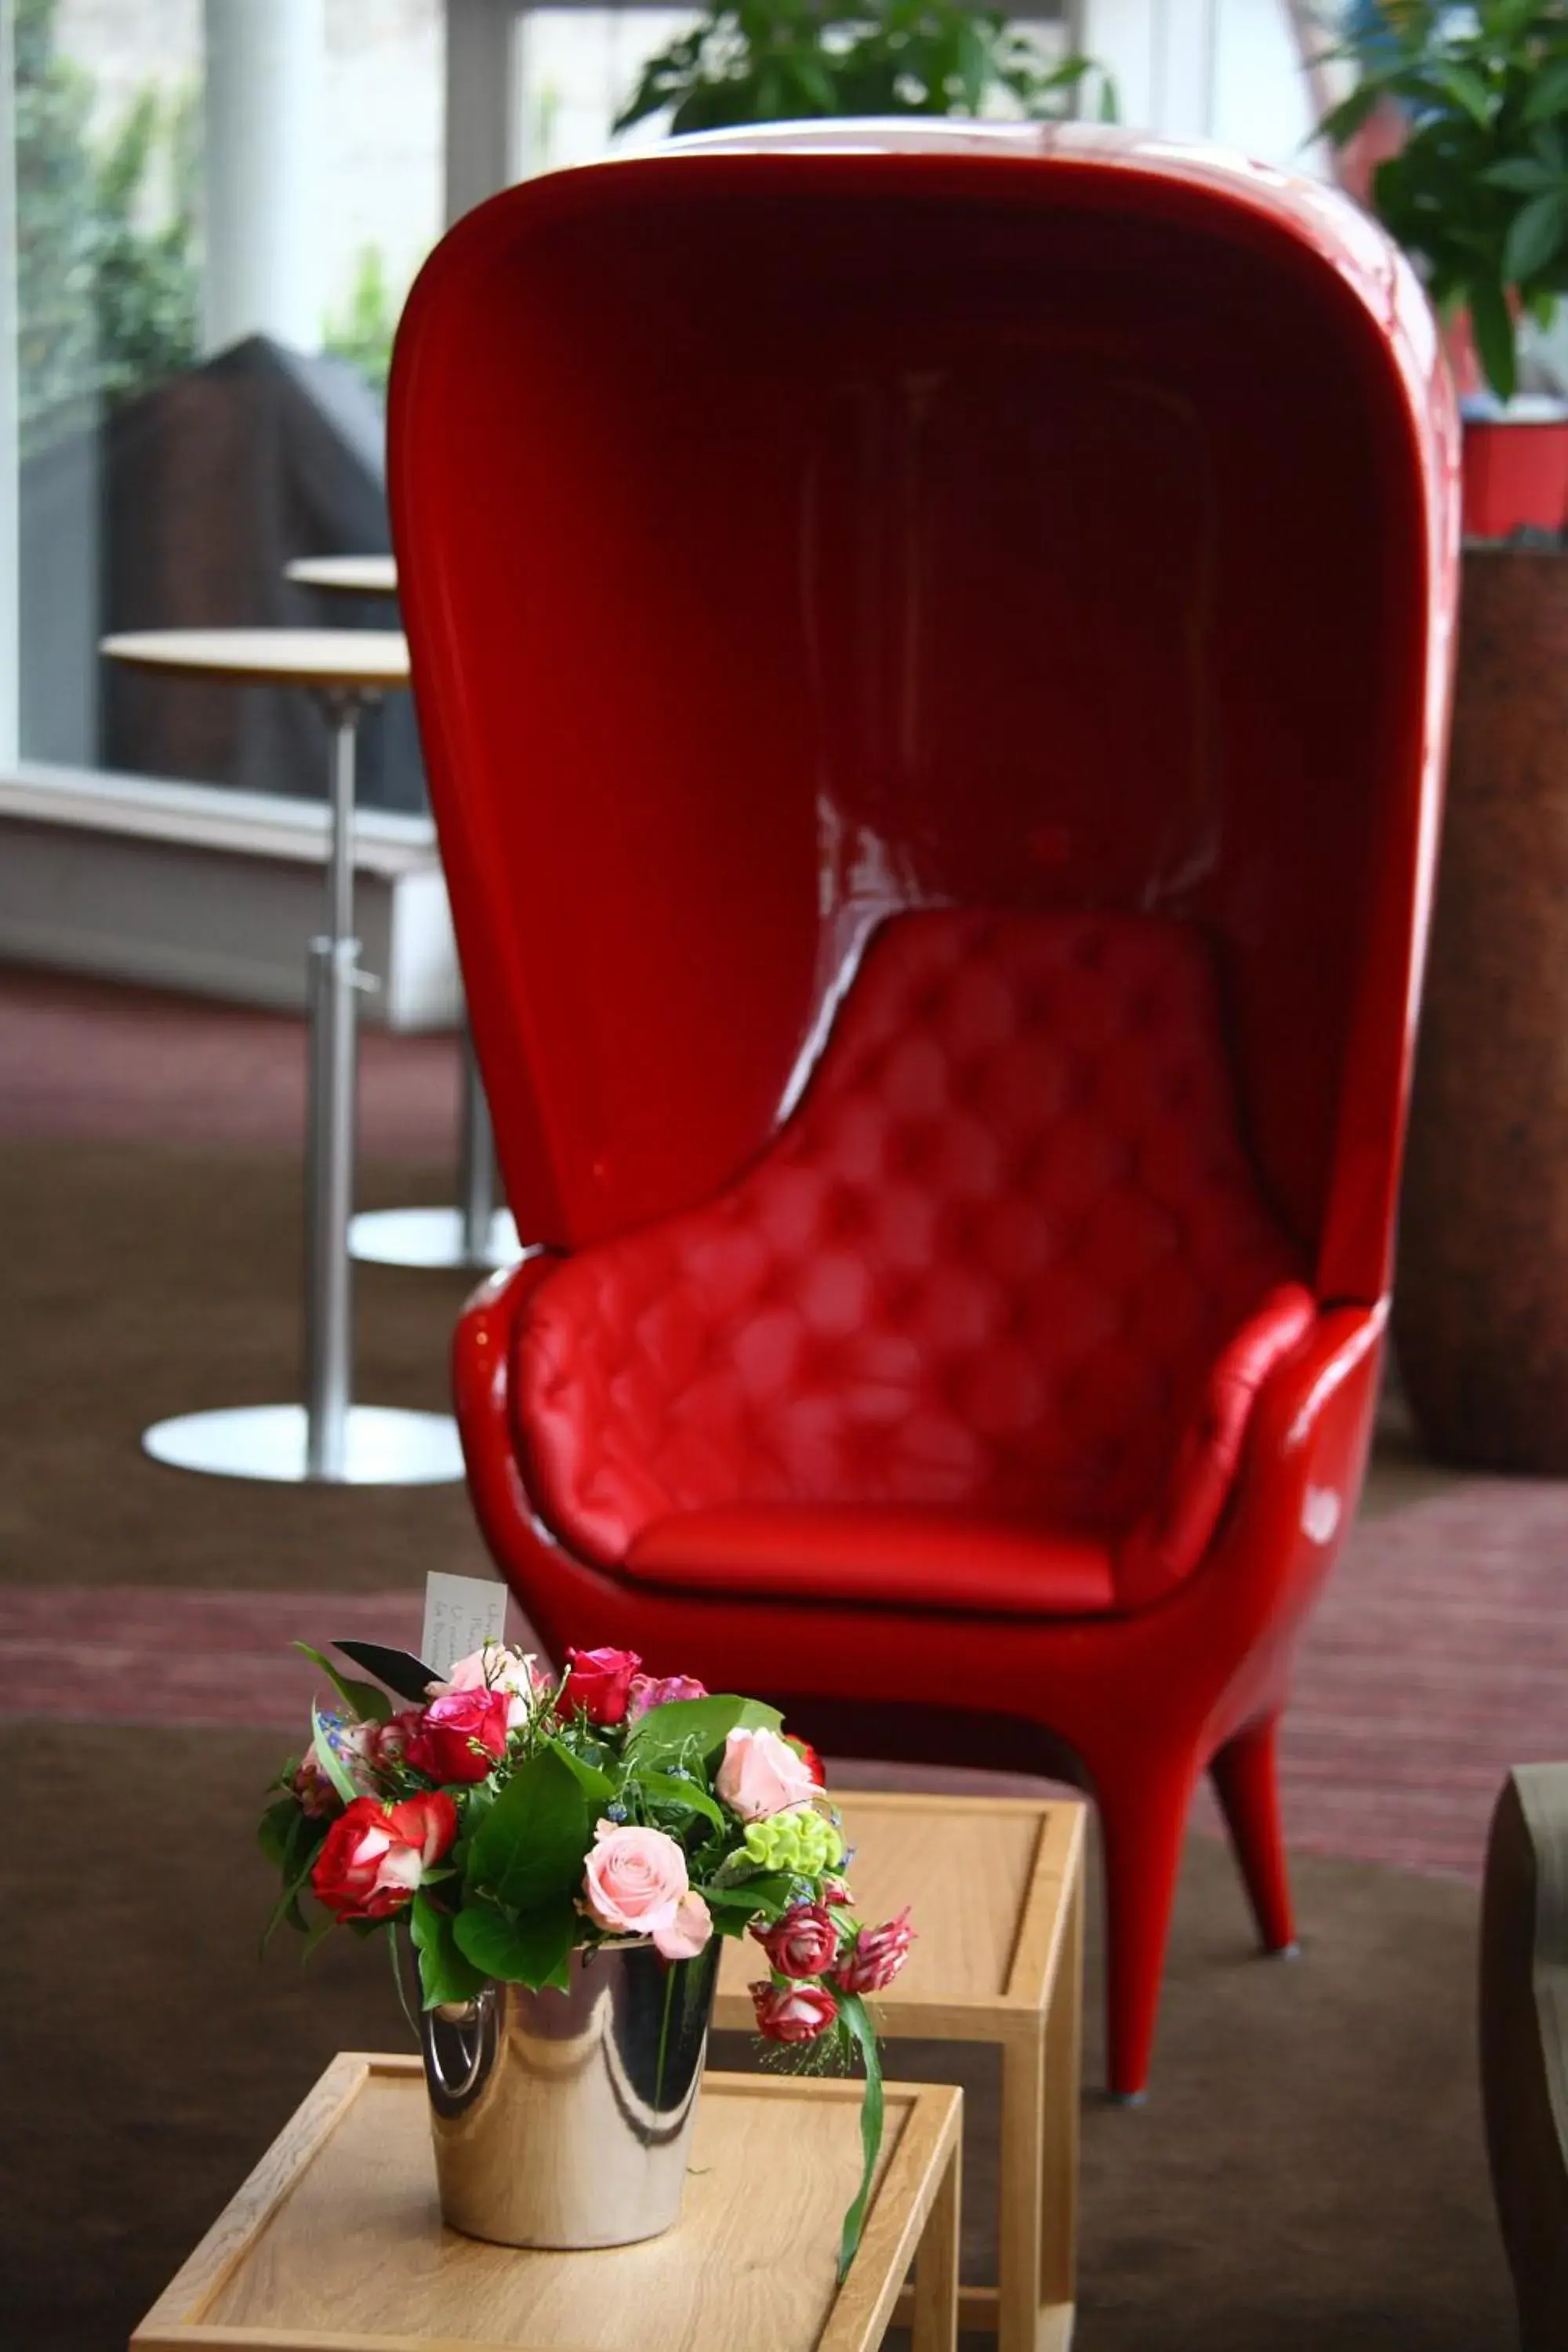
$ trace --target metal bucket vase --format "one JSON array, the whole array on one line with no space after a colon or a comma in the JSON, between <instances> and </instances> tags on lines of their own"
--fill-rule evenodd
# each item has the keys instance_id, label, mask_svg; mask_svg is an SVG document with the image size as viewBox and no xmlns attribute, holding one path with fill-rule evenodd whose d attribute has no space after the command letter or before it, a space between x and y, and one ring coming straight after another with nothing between
<instances>
[{"instance_id":1,"label":"metal bucket vase","mask_svg":"<svg viewBox=\"0 0 1568 2352\"><path fill-rule=\"evenodd\" d=\"M717 1975L720 1938L695 1959L668 1964L647 1943L576 1950L566 1991L490 1982L473 2003L426 2011L420 2025L442 2213L448 2225L470 2236L513 2246L564 2250L621 2245L657 2236L678 2220Z\"/></svg>"}]
</instances>

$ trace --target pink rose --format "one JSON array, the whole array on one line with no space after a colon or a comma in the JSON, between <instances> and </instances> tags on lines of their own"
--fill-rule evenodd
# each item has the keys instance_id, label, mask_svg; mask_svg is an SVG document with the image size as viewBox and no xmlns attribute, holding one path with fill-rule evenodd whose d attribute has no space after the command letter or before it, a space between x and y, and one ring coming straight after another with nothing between
<instances>
[{"instance_id":1,"label":"pink rose","mask_svg":"<svg viewBox=\"0 0 1568 2352\"><path fill-rule=\"evenodd\" d=\"M805 1762L785 1740L767 1728L741 1728L731 1730L715 1786L717 1796L745 1822L760 1820L814 1799L818 1785Z\"/></svg>"},{"instance_id":2,"label":"pink rose","mask_svg":"<svg viewBox=\"0 0 1568 2352\"><path fill-rule=\"evenodd\" d=\"M452 1665L445 1681L431 1682L426 1690L430 1698L472 1690L500 1690L509 1697L508 1730L515 1729L526 1720L536 1688L533 1658L492 1640Z\"/></svg>"},{"instance_id":3,"label":"pink rose","mask_svg":"<svg viewBox=\"0 0 1568 2352\"><path fill-rule=\"evenodd\" d=\"M753 1926L750 1931L764 1950L775 1972L793 1979L815 1978L831 1967L837 1956L839 1931L829 1912L822 1904L805 1903L793 1906L770 1927Z\"/></svg>"},{"instance_id":4,"label":"pink rose","mask_svg":"<svg viewBox=\"0 0 1568 2352\"><path fill-rule=\"evenodd\" d=\"M455 1803L443 1791L432 1791L389 1807L372 1798L357 1799L331 1828L310 1872L314 1894L339 1920L387 1918L408 1904L427 1871L449 1850L457 1836L458 1823Z\"/></svg>"},{"instance_id":5,"label":"pink rose","mask_svg":"<svg viewBox=\"0 0 1568 2352\"><path fill-rule=\"evenodd\" d=\"M581 1651L568 1647L567 1655L569 1672L561 1704L566 1713L580 1708L593 1723L607 1727L619 1725L626 1716L630 1685L642 1663L636 1653L611 1648Z\"/></svg>"},{"instance_id":6,"label":"pink rose","mask_svg":"<svg viewBox=\"0 0 1568 2352\"><path fill-rule=\"evenodd\" d=\"M368 1746L371 1763L379 1772L392 1769L405 1763L409 1740L422 1722L422 1710L412 1708L399 1712L384 1722L371 1726Z\"/></svg>"},{"instance_id":7,"label":"pink rose","mask_svg":"<svg viewBox=\"0 0 1568 2352\"><path fill-rule=\"evenodd\" d=\"M674 1702L695 1700L709 1695L704 1685L690 1676L678 1675L659 1678L639 1673L633 1675L628 1687L627 1721L635 1721L652 1708Z\"/></svg>"},{"instance_id":8,"label":"pink rose","mask_svg":"<svg viewBox=\"0 0 1568 2352\"><path fill-rule=\"evenodd\" d=\"M750 1985L758 2031L764 2038L786 2043L800 2043L816 2040L834 2024L838 2011L833 1993L824 1987L803 1984L778 1986L764 1979Z\"/></svg>"},{"instance_id":9,"label":"pink rose","mask_svg":"<svg viewBox=\"0 0 1568 2352\"><path fill-rule=\"evenodd\" d=\"M423 1712L417 1727L406 1738L405 1760L417 1770L440 1782L475 1783L484 1780L505 1753L509 1733L510 1699L502 1690L471 1689L436 1697Z\"/></svg>"},{"instance_id":10,"label":"pink rose","mask_svg":"<svg viewBox=\"0 0 1568 2352\"><path fill-rule=\"evenodd\" d=\"M907 1907L894 1919L873 1930L862 1929L835 1972L837 1982L846 1993L863 1994L881 1990L890 1984L904 1964L914 1937Z\"/></svg>"},{"instance_id":11,"label":"pink rose","mask_svg":"<svg viewBox=\"0 0 1568 2352\"><path fill-rule=\"evenodd\" d=\"M307 1816L315 1819L326 1818L343 1810L343 1801L321 1765L313 1744L301 1759L289 1782L289 1787Z\"/></svg>"},{"instance_id":12,"label":"pink rose","mask_svg":"<svg viewBox=\"0 0 1568 2352\"><path fill-rule=\"evenodd\" d=\"M690 1890L685 1854L676 1840L659 1830L599 1821L595 1844L586 1859L584 1886L587 1911L597 1926L610 1934L650 1937L663 1958L671 1960L691 1958L703 1948L712 1931L711 1918L703 1897Z\"/></svg>"}]
</instances>

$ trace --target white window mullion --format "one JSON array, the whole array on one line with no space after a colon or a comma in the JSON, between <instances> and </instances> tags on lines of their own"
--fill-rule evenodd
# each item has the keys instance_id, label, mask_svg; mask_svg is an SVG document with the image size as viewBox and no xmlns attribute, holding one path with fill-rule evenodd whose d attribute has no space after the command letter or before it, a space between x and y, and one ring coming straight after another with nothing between
<instances>
[{"instance_id":1,"label":"white window mullion","mask_svg":"<svg viewBox=\"0 0 1568 2352\"><path fill-rule=\"evenodd\" d=\"M0 773L15 768L19 751L19 425L14 17L13 0L0 0Z\"/></svg>"}]
</instances>

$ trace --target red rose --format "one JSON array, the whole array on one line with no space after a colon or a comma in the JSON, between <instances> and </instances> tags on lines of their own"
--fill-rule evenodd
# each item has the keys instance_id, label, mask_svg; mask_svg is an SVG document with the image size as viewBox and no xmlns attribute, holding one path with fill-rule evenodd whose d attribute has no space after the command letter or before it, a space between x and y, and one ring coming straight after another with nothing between
<instances>
[{"instance_id":1,"label":"red rose","mask_svg":"<svg viewBox=\"0 0 1568 2352\"><path fill-rule=\"evenodd\" d=\"M636 1653L608 1647L587 1651L567 1648L569 1674L563 1698L565 1709L580 1708L591 1721L605 1727L619 1725L626 1716L631 1685L642 1664Z\"/></svg>"},{"instance_id":2,"label":"red rose","mask_svg":"<svg viewBox=\"0 0 1568 2352\"><path fill-rule=\"evenodd\" d=\"M812 1744L794 1735L786 1733L784 1736L787 1744L795 1750L818 1787L826 1786L825 1771L819 1753Z\"/></svg>"},{"instance_id":3,"label":"red rose","mask_svg":"<svg viewBox=\"0 0 1568 2352\"><path fill-rule=\"evenodd\" d=\"M751 1932L764 1950L775 1972L795 1979L815 1978L832 1966L838 1949L838 1930L827 1909L821 1904L805 1903L795 1906L768 1928L753 1926Z\"/></svg>"},{"instance_id":4,"label":"red rose","mask_svg":"<svg viewBox=\"0 0 1568 2352\"><path fill-rule=\"evenodd\" d=\"M311 1885L318 1898L339 1920L387 1918L408 1903L425 1874L451 1848L458 1827L456 1806L443 1791L421 1794L389 1808L373 1798L356 1799L332 1825L311 1869Z\"/></svg>"},{"instance_id":5,"label":"red rose","mask_svg":"<svg viewBox=\"0 0 1568 2352\"><path fill-rule=\"evenodd\" d=\"M801 2043L816 2040L834 2024L838 2011L833 1993L824 1987L802 1984L777 1986L768 1981L757 1981L751 1986L758 2032L768 2039L787 2043Z\"/></svg>"},{"instance_id":6,"label":"red rose","mask_svg":"<svg viewBox=\"0 0 1568 2352\"><path fill-rule=\"evenodd\" d=\"M900 1971L914 1938L907 1907L895 1919L873 1930L861 1929L856 1940L835 1972L837 1981L845 1993L862 1994L884 1990Z\"/></svg>"},{"instance_id":7,"label":"red rose","mask_svg":"<svg viewBox=\"0 0 1568 2352\"><path fill-rule=\"evenodd\" d=\"M510 1703L508 1693L499 1689L477 1688L448 1693L432 1700L405 1740L406 1763L436 1781L470 1783L481 1781L506 1752Z\"/></svg>"}]
</instances>

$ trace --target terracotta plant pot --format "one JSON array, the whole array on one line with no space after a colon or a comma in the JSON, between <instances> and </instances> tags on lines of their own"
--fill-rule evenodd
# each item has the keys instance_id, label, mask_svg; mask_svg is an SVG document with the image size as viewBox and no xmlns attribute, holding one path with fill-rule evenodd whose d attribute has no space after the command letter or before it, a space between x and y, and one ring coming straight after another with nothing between
<instances>
[{"instance_id":1,"label":"terracotta plant pot","mask_svg":"<svg viewBox=\"0 0 1568 2352\"><path fill-rule=\"evenodd\" d=\"M1436 1457L1463 1466L1568 1475L1568 552L1489 546L1467 551L1447 806L1403 1196L1394 1328L1405 1388L1421 1432Z\"/></svg>"},{"instance_id":2,"label":"terracotta plant pot","mask_svg":"<svg viewBox=\"0 0 1568 2352\"><path fill-rule=\"evenodd\" d=\"M1568 527L1568 404L1552 400L1519 400L1501 418L1473 414L1467 403L1463 450L1463 525L1467 539L1500 540L1525 527L1557 533Z\"/></svg>"}]
</instances>

